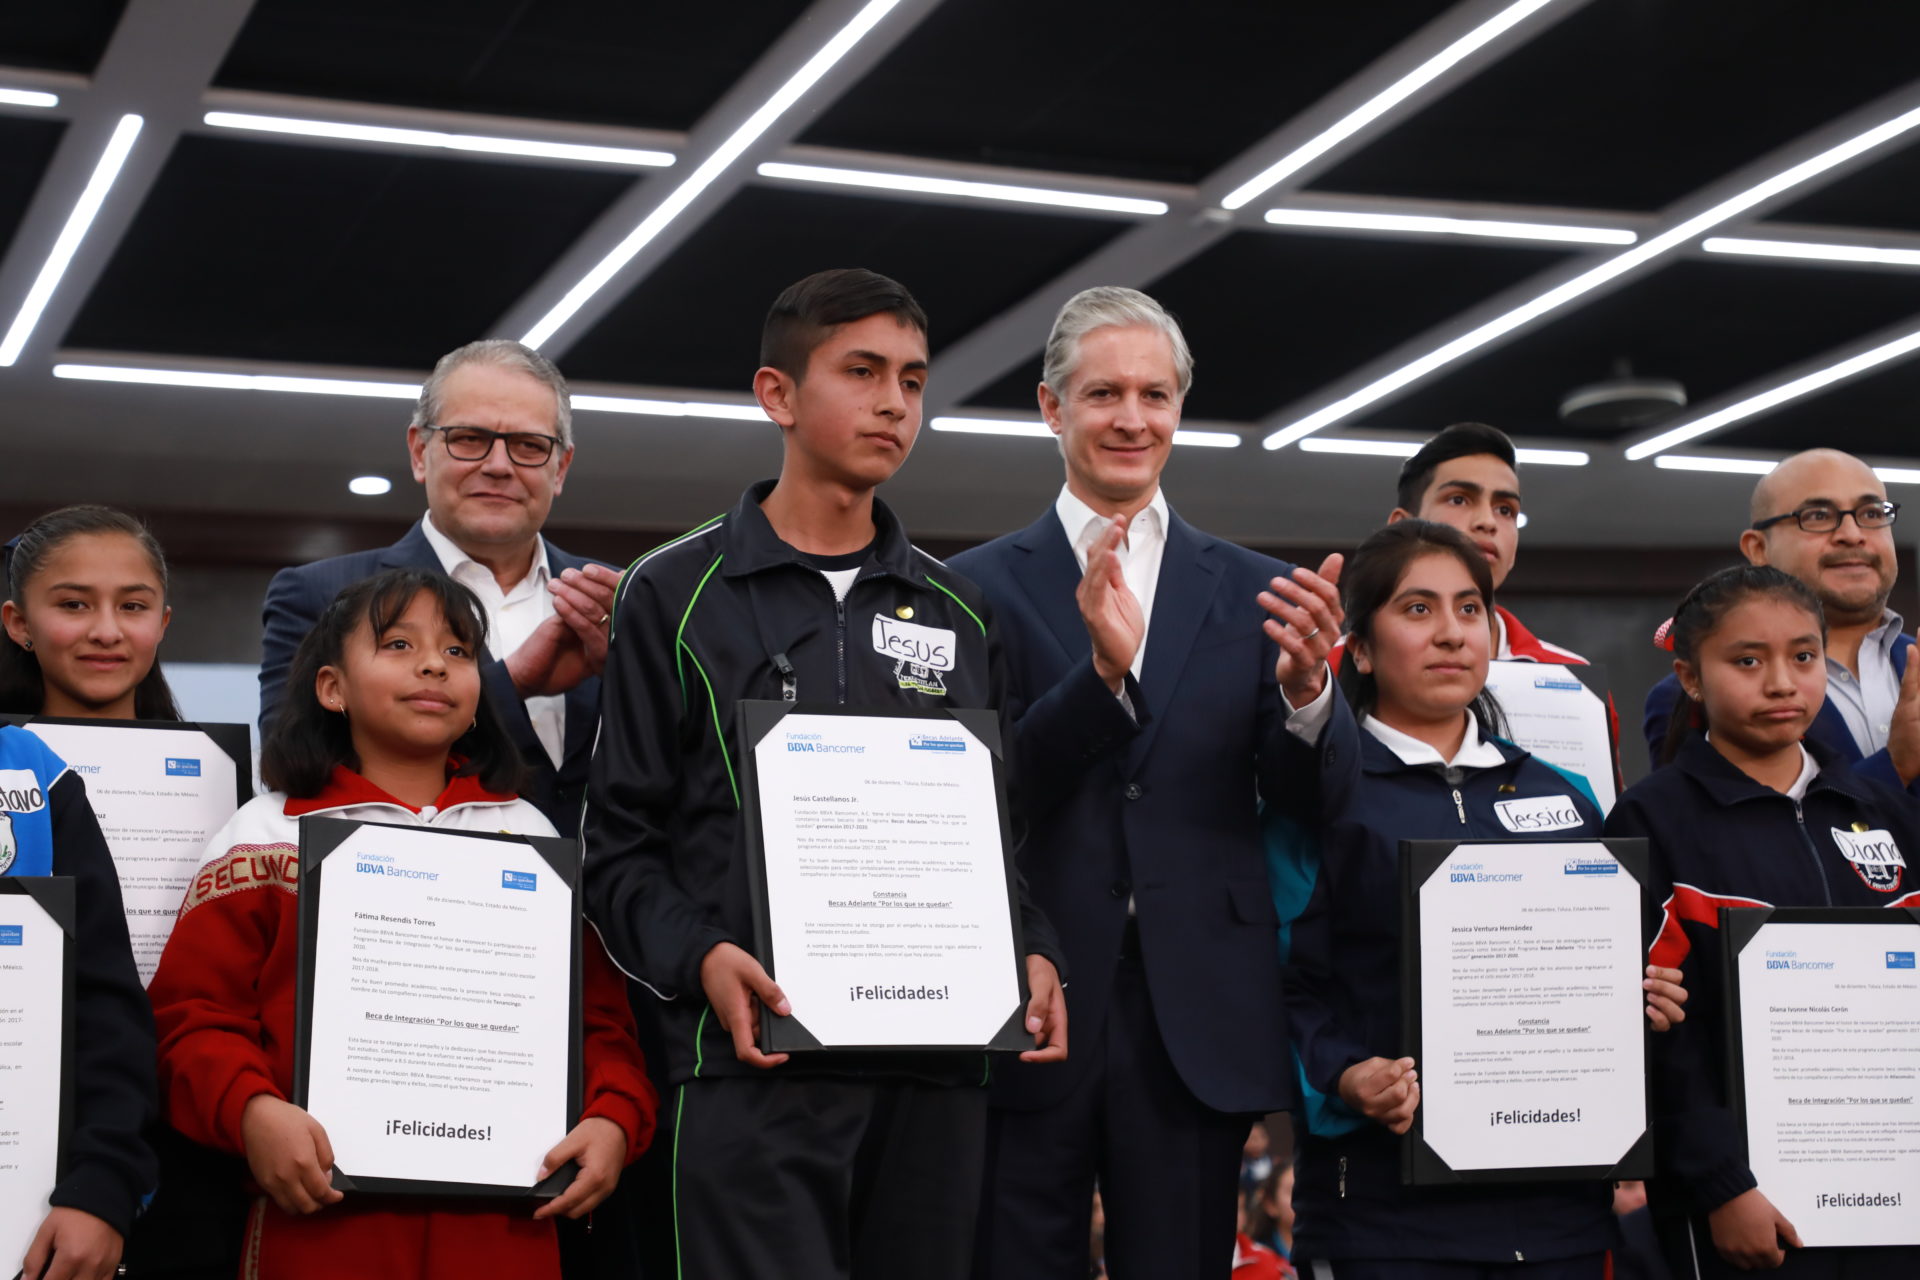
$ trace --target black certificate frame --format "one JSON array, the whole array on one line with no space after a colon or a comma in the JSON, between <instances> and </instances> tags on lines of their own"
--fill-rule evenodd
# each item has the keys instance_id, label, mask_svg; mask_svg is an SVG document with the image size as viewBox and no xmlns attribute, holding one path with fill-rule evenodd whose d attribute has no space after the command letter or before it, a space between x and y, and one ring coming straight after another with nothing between
<instances>
[{"instance_id":1,"label":"black certificate frame","mask_svg":"<svg viewBox=\"0 0 1920 1280\"><path fill-rule=\"evenodd\" d=\"M133 730L199 731L223 751L235 765L236 793L236 810L254 798L251 730L246 724L222 722L172 721L125 719L103 719L13 714L0 715L0 720L24 728L37 724Z\"/></svg>"},{"instance_id":2,"label":"black certificate frame","mask_svg":"<svg viewBox=\"0 0 1920 1280\"><path fill-rule=\"evenodd\" d=\"M579 901L581 860L578 842L562 838L422 828L418 826L311 816L300 819L300 872L297 907L299 934L295 1021L293 1103L305 1109L308 1105L311 1069L313 1005L318 946L318 916L329 856L356 832L365 827L385 827L469 840L527 845L567 887L571 898L568 1091L567 1106L569 1125L576 1123L583 1107L583 977L582 918ZM345 1193L474 1197L508 1200L551 1199L565 1190L579 1170L571 1161L531 1187L355 1175L336 1166L331 1173L331 1186Z\"/></svg>"},{"instance_id":3,"label":"black certificate frame","mask_svg":"<svg viewBox=\"0 0 1920 1280\"><path fill-rule=\"evenodd\" d=\"M1025 971L1026 946L1019 909L1018 882L1006 778L1006 762L997 713L989 709L941 707L931 708L861 707L830 703L742 700L738 703L750 898L755 956L777 981L772 952L771 919L756 749L761 741L789 714L861 718L952 720L988 748L995 795L1019 1002L999 1031L984 1045L915 1045L909 1044L825 1045L794 1015L779 1017L764 1008L760 1009L759 1044L767 1053L798 1053L887 1051L966 1054L984 1052L1016 1054L1033 1048L1032 1035L1025 1030L1025 1012L1031 994Z\"/></svg>"},{"instance_id":4,"label":"black certificate frame","mask_svg":"<svg viewBox=\"0 0 1920 1280\"><path fill-rule=\"evenodd\" d=\"M1400 842L1402 929L1402 1021L1406 1055L1424 1066L1423 1016L1419 1001L1422 975L1420 889L1454 851L1462 846L1494 845L1589 846L1603 848L1639 886L1642 906L1638 955L1644 960L1654 936L1656 913L1647 892L1649 857L1647 839L1635 837L1567 840L1465 838L1457 840L1404 840ZM1412 1125L1401 1143L1401 1177L1405 1185L1450 1185L1552 1181L1585 1181L1639 1179L1651 1176L1654 1166L1653 1109L1651 1095L1651 1032L1643 1022L1641 1069L1646 1126L1615 1165L1549 1166L1455 1171L1424 1139L1424 1105L1415 1112Z\"/></svg>"},{"instance_id":5,"label":"black certificate frame","mask_svg":"<svg viewBox=\"0 0 1920 1280\"><path fill-rule=\"evenodd\" d=\"M56 1140L55 1184L70 1172L72 1158L71 1135L75 1112L75 1082L74 1061L77 1049L75 992L76 986L77 913L76 883L72 876L0 876L0 898L23 897L35 903L64 934L61 951L60 1078Z\"/></svg>"},{"instance_id":6,"label":"black certificate frame","mask_svg":"<svg viewBox=\"0 0 1920 1280\"><path fill-rule=\"evenodd\" d=\"M1747 1157L1748 1117L1739 956L1767 924L1857 925L1899 927L1920 927L1920 905L1899 908L1873 907L1799 907L1719 908L1719 929L1728 995L1722 1021L1727 1048L1727 1088L1730 1107L1743 1149L1743 1159ZM1912 940L1916 953L1920 953L1920 938Z\"/></svg>"}]
</instances>

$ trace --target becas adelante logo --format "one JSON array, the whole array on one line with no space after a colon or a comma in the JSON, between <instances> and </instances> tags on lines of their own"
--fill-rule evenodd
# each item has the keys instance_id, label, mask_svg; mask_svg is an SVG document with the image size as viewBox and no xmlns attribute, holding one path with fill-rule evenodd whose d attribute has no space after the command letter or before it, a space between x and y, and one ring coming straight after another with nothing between
<instances>
[{"instance_id":1,"label":"becas adelante logo","mask_svg":"<svg viewBox=\"0 0 1920 1280\"><path fill-rule=\"evenodd\" d=\"M946 737L920 734L911 736L908 742L909 750L949 753L964 753L967 749L966 739L959 737Z\"/></svg>"},{"instance_id":2,"label":"becas adelante logo","mask_svg":"<svg viewBox=\"0 0 1920 1280\"><path fill-rule=\"evenodd\" d=\"M1620 871L1620 865L1611 859L1576 855L1566 859L1563 868L1563 873L1567 875L1617 875Z\"/></svg>"},{"instance_id":3,"label":"becas adelante logo","mask_svg":"<svg viewBox=\"0 0 1920 1280\"><path fill-rule=\"evenodd\" d=\"M1550 689L1578 692L1586 687L1577 679L1563 676L1545 675L1537 675L1534 680L1534 687L1540 689Z\"/></svg>"},{"instance_id":4,"label":"becas adelante logo","mask_svg":"<svg viewBox=\"0 0 1920 1280\"><path fill-rule=\"evenodd\" d=\"M0 946L24 946L24 925L0 925Z\"/></svg>"},{"instance_id":5,"label":"becas adelante logo","mask_svg":"<svg viewBox=\"0 0 1920 1280\"><path fill-rule=\"evenodd\" d=\"M532 892L537 890L537 873L527 873L502 869L502 888L506 889L527 891Z\"/></svg>"},{"instance_id":6,"label":"becas adelante logo","mask_svg":"<svg viewBox=\"0 0 1920 1280\"><path fill-rule=\"evenodd\" d=\"M1912 951L1887 951L1885 958L1885 967L1890 970L1899 969L1916 969L1916 953Z\"/></svg>"},{"instance_id":7,"label":"becas adelante logo","mask_svg":"<svg viewBox=\"0 0 1920 1280\"><path fill-rule=\"evenodd\" d=\"M165 777L200 777L202 773L200 760L196 758L174 758L170 757L165 759Z\"/></svg>"}]
</instances>

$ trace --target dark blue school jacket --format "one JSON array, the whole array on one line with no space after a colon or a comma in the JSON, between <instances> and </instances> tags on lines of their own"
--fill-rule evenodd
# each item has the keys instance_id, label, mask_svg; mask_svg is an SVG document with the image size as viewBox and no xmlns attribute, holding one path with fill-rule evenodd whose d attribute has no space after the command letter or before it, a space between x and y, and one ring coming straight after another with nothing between
<instances>
[{"instance_id":1,"label":"dark blue school jacket","mask_svg":"<svg viewBox=\"0 0 1920 1280\"><path fill-rule=\"evenodd\" d=\"M1546 765L1510 743L1493 739L1505 763L1476 770L1408 765L1360 725L1339 696L1316 750L1289 733L1296 769L1320 776L1319 809L1271 814L1268 848L1277 901L1288 916L1287 898L1309 885L1305 909L1292 921L1286 942L1288 1008L1308 1123L1296 1173L1296 1254L1317 1259L1421 1259L1491 1263L1531 1262L1599 1254L1614 1242L1610 1186L1604 1182L1438 1188L1401 1186L1401 1139L1338 1101L1338 1080L1346 1068L1369 1058L1403 1056L1399 842L1404 839L1516 839L1496 814L1495 802L1555 797L1571 806L1574 823L1544 838L1597 838L1602 819L1583 780ZM1293 856L1289 833L1317 829L1318 862Z\"/></svg>"},{"instance_id":2,"label":"dark blue school jacket","mask_svg":"<svg viewBox=\"0 0 1920 1280\"><path fill-rule=\"evenodd\" d=\"M1856 769L1811 735L1803 743L1821 768L1800 803L1749 778L1700 737L1689 738L1671 766L1656 771L1624 793L1605 823L1606 835L1648 838L1652 887L1666 917L1652 953L1653 963L1681 968L1689 995L1686 1022L1653 1040L1656 1146L1664 1172L1685 1191L1690 1212L1705 1214L1757 1184L1747 1165L1744 1139L1728 1107L1724 975L1718 929L1720 907L1896 907L1920 905L1920 877L1911 866L1920 852L1920 810L1909 796ZM1846 842L1857 846L1851 855L1838 836L1876 837Z\"/></svg>"}]
</instances>

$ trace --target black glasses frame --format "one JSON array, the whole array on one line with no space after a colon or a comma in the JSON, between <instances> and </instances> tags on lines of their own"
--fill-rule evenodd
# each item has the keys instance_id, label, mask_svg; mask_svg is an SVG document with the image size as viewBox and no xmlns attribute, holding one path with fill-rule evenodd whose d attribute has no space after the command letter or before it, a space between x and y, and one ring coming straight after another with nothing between
<instances>
[{"instance_id":1,"label":"black glasses frame","mask_svg":"<svg viewBox=\"0 0 1920 1280\"><path fill-rule=\"evenodd\" d=\"M422 424L419 429L428 432L438 432L449 455L457 461L472 462L483 461L492 453L495 443L502 440L507 442L507 458L516 466L531 468L543 466L551 460L560 443L557 437L535 432L503 432L475 426L459 425L446 426ZM485 449L469 456L456 452L451 434L457 431L485 438ZM515 447L523 443L537 442L544 452L538 461L524 461L514 455Z\"/></svg>"},{"instance_id":2,"label":"black glasses frame","mask_svg":"<svg viewBox=\"0 0 1920 1280\"><path fill-rule=\"evenodd\" d=\"M1791 519L1804 531L1816 533L1833 532L1840 528L1847 516L1852 518L1859 529L1874 529L1890 527L1896 522L1902 504L1890 501L1869 502L1853 509L1842 509L1824 505L1805 508L1754 522L1751 527L1758 532ZM1808 515L1823 511L1833 511L1834 519L1832 526L1810 527L1806 522ZM1885 519L1870 522L1867 514L1884 515Z\"/></svg>"}]
</instances>

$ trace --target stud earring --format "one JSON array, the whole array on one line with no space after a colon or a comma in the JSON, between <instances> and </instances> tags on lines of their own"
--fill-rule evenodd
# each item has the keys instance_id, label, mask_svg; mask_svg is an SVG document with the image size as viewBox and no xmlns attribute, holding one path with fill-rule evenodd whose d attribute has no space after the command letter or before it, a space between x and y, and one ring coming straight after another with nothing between
<instances>
[{"instance_id":1,"label":"stud earring","mask_svg":"<svg viewBox=\"0 0 1920 1280\"><path fill-rule=\"evenodd\" d=\"M28 652L32 652L34 648L33 642L29 639L23 643L23 648Z\"/></svg>"}]
</instances>

